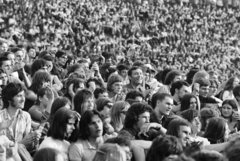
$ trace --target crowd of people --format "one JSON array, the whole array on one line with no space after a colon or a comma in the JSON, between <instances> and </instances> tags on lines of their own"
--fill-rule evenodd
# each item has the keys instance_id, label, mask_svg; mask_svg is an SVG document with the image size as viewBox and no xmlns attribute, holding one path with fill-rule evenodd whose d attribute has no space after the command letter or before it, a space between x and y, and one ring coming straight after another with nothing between
<instances>
[{"instance_id":1,"label":"crowd of people","mask_svg":"<svg viewBox=\"0 0 240 161\"><path fill-rule=\"evenodd\" d=\"M219 5L210 1L201 1L197 4L184 1L134 1L94 0L95 1L75 0L68 1L58 0L31 1L25 0L1 0L0 5L0 160L1 161L134 161L238 161L240 149L240 74L239 69L240 61L239 52L240 22L239 7L232 1L232 6Z\"/></svg>"}]
</instances>

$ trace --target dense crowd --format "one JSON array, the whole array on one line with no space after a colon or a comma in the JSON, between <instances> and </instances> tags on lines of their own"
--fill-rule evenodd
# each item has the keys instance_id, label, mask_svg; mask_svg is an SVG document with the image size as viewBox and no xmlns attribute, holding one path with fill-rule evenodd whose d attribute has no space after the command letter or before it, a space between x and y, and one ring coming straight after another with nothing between
<instances>
[{"instance_id":1,"label":"dense crowd","mask_svg":"<svg viewBox=\"0 0 240 161\"><path fill-rule=\"evenodd\" d=\"M240 16L237 1L232 1L231 6L226 6L223 0L221 4L205 0L194 3L179 0L174 3L170 1L132 1L96 0L92 1L78 0L65 1L61 0L0 0L0 142L0 161L128 161L132 160L141 161L238 161L240 149L240 87L239 83L240 47Z\"/></svg>"}]
</instances>

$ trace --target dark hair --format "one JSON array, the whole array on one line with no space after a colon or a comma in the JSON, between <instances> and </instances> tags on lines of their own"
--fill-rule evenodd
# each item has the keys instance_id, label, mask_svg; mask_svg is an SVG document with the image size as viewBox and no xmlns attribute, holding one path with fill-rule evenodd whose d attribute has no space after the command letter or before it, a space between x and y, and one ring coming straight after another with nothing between
<instances>
[{"instance_id":1,"label":"dark hair","mask_svg":"<svg viewBox=\"0 0 240 161\"><path fill-rule=\"evenodd\" d=\"M182 112L181 113L180 115L189 122L191 123L194 119L194 118L199 117L200 117L200 112L199 114L198 110L193 109L189 109L187 110L186 110Z\"/></svg>"},{"instance_id":2,"label":"dark hair","mask_svg":"<svg viewBox=\"0 0 240 161\"><path fill-rule=\"evenodd\" d=\"M225 157L220 153L216 151L212 151L203 150L199 151L198 151L192 154L191 157L196 161L227 161Z\"/></svg>"},{"instance_id":3,"label":"dark hair","mask_svg":"<svg viewBox=\"0 0 240 161\"><path fill-rule=\"evenodd\" d=\"M129 70L129 67L127 65L123 64L119 64L117 67L117 69L120 73L122 70Z\"/></svg>"},{"instance_id":4,"label":"dark hair","mask_svg":"<svg viewBox=\"0 0 240 161\"><path fill-rule=\"evenodd\" d=\"M12 101L13 97L14 97L20 93L21 92L25 90L24 86L21 85L23 84L17 83L11 83L7 84L7 85L3 87L2 92L2 98L3 104L3 108L8 108L10 104L8 103Z\"/></svg>"},{"instance_id":5,"label":"dark hair","mask_svg":"<svg viewBox=\"0 0 240 161\"><path fill-rule=\"evenodd\" d=\"M199 87L206 86L210 86L210 81L208 79L202 78L198 78L200 79L197 79L193 82L195 83L197 83L201 86Z\"/></svg>"},{"instance_id":6,"label":"dark hair","mask_svg":"<svg viewBox=\"0 0 240 161\"><path fill-rule=\"evenodd\" d=\"M50 89L45 87L46 88L40 88L37 93L37 99L35 103L35 105L40 105L40 96L41 98L46 94L51 93Z\"/></svg>"},{"instance_id":7,"label":"dark hair","mask_svg":"<svg viewBox=\"0 0 240 161\"><path fill-rule=\"evenodd\" d=\"M57 111L54 116L52 121L48 132L48 136L52 137L54 139L60 140L64 140L65 138L66 126L69 120L69 119L74 118L78 119L77 118L75 112L71 110L64 107L63 107L58 110ZM77 127L77 121L75 122L75 127Z\"/></svg>"},{"instance_id":8,"label":"dark hair","mask_svg":"<svg viewBox=\"0 0 240 161\"><path fill-rule=\"evenodd\" d=\"M181 72L177 70L173 70L171 71L167 74L165 79L164 82L165 85L171 85L169 84L173 83L174 78L177 76L181 76Z\"/></svg>"},{"instance_id":9,"label":"dark hair","mask_svg":"<svg viewBox=\"0 0 240 161\"><path fill-rule=\"evenodd\" d=\"M79 78L73 78L73 79L67 82L66 88L66 92L64 96L68 98L69 100L73 100L72 99L69 93L69 89L70 85L73 85L73 92L76 92L76 89L79 88L79 84L81 83L84 84L85 87L85 83L84 80L83 80Z\"/></svg>"},{"instance_id":10,"label":"dark hair","mask_svg":"<svg viewBox=\"0 0 240 161\"><path fill-rule=\"evenodd\" d=\"M65 97L59 97L55 99L51 107L50 115L49 118L49 122L50 122L52 121L54 116L56 112L57 111L61 108L65 106L66 105L72 103Z\"/></svg>"},{"instance_id":11,"label":"dark hair","mask_svg":"<svg viewBox=\"0 0 240 161\"><path fill-rule=\"evenodd\" d=\"M33 161L58 161L56 160L58 155L62 155L58 150L51 148L44 148L39 150L38 150L34 156Z\"/></svg>"},{"instance_id":12,"label":"dark hair","mask_svg":"<svg viewBox=\"0 0 240 161\"><path fill-rule=\"evenodd\" d=\"M161 81L159 82L164 83L164 81L166 77L167 74L173 70L169 68L167 68L163 70L160 75L161 75Z\"/></svg>"},{"instance_id":13,"label":"dark hair","mask_svg":"<svg viewBox=\"0 0 240 161\"><path fill-rule=\"evenodd\" d=\"M197 102L197 97L195 95L191 94L185 94L182 99L181 102L180 111L184 111L189 109L190 103L191 98L195 98ZM198 104L196 105L198 106ZM196 108L198 109L198 107Z\"/></svg>"},{"instance_id":14,"label":"dark hair","mask_svg":"<svg viewBox=\"0 0 240 161\"><path fill-rule=\"evenodd\" d=\"M191 127L188 121L184 119L175 119L173 120L169 123L169 124L167 128L167 133L165 134L170 135L177 137L178 139L179 135L180 126L184 126Z\"/></svg>"},{"instance_id":15,"label":"dark hair","mask_svg":"<svg viewBox=\"0 0 240 161\"><path fill-rule=\"evenodd\" d=\"M31 66L31 77L33 77L36 72L40 69L45 66L47 66L46 62L47 64L46 60L42 59L38 59L34 60L34 61Z\"/></svg>"},{"instance_id":16,"label":"dark hair","mask_svg":"<svg viewBox=\"0 0 240 161\"><path fill-rule=\"evenodd\" d=\"M233 87L234 80L238 77L232 77L228 79L224 88L224 90L228 90L229 91L233 90L234 86Z\"/></svg>"},{"instance_id":17,"label":"dark hair","mask_svg":"<svg viewBox=\"0 0 240 161\"><path fill-rule=\"evenodd\" d=\"M144 103L134 103L136 104L132 104L128 110L126 114L125 120L124 123L124 127L129 128L133 128L133 127L136 123L138 120L139 115L140 115L145 112L149 112L151 115L152 110L151 106L148 105Z\"/></svg>"},{"instance_id":18,"label":"dark hair","mask_svg":"<svg viewBox=\"0 0 240 161\"><path fill-rule=\"evenodd\" d=\"M104 88L102 87L100 88L96 88L94 92L94 95L95 99L98 99L100 93L101 94L106 92L108 91Z\"/></svg>"},{"instance_id":19,"label":"dark hair","mask_svg":"<svg viewBox=\"0 0 240 161\"><path fill-rule=\"evenodd\" d=\"M22 49L18 47L14 47L13 49L12 47L10 51L13 53L15 53L19 51L24 51Z\"/></svg>"},{"instance_id":20,"label":"dark hair","mask_svg":"<svg viewBox=\"0 0 240 161\"><path fill-rule=\"evenodd\" d=\"M235 100L231 99L225 99L227 100L223 101L222 106L226 104L230 105L232 108L232 110L237 111L238 111L238 107ZM224 117L223 114L222 117ZM222 114L222 109L221 112Z\"/></svg>"},{"instance_id":21,"label":"dark hair","mask_svg":"<svg viewBox=\"0 0 240 161\"><path fill-rule=\"evenodd\" d=\"M177 81L171 84L171 86L170 90L172 97L175 93L175 91L176 89L180 90L183 86L185 86L189 87L189 85L186 81L182 80L178 80L180 81Z\"/></svg>"},{"instance_id":22,"label":"dark hair","mask_svg":"<svg viewBox=\"0 0 240 161\"><path fill-rule=\"evenodd\" d=\"M79 126L81 130L80 131L80 136L79 134L80 139L87 140L85 139L89 139L88 138L90 134L89 135L89 130L88 125L92 122L92 118L95 114L96 115L101 119L102 119L100 113L96 110L88 110L86 111L85 111L82 115L81 119L79 123Z\"/></svg>"},{"instance_id":23,"label":"dark hair","mask_svg":"<svg viewBox=\"0 0 240 161\"><path fill-rule=\"evenodd\" d=\"M230 141L226 148L224 149L224 153L226 157L227 157L229 161L239 161L240 159L240 154L239 156L240 150L240 139L238 138L235 139L231 141Z\"/></svg>"},{"instance_id":24,"label":"dark hair","mask_svg":"<svg viewBox=\"0 0 240 161\"><path fill-rule=\"evenodd\" d=\"M75 95L73 101L75 110L81 115L82 113L82 104L89 98L93 98L93 96L92 92L87 89L85 89L78 91Z\"/></svg>"},{"instance_id":25,"label":"dark hair","mask_svg":"<svg viewBox=\"0 0 240 161\"><path fill-rule=\"evenodd\" d=\"M11 60L6 57L0 57L0 67L2 67L3 63L3 62L8 61L9 61Z\"/></svg>"},{"instance_id":26,"label":"dark hair","mask_svg":"<svg viewBox=\"0 0 240 161\"><path fill-rule=\"evenodd\" d=\"M171 155L180 155L183 151L182 145L181 144L178 139L174 136L167 135L165 136L159 136L153 140L153 142L147 154L146 161L160 161L164 160L167 157Z\"/></svg>"},{"instance_id":27,"label":"dark hair","mask_svg":"<svg viewBox=\"0 0 240 161\"><path fill-rule=\"evenodd\" d=\"M214 118L209 119L209 122L205 132L203 136L203 137L207 138L210 142L211 144L215 144L220 142L224 142L224 137L226 129L226 120L225 120L222 118L212 117Z\"/></svg>"},{"instance_id":28,"label":"dark hair","mask_svg":"<svg viewBox=\"0 0 240 161\"><path fill-rule=\"evenodd\" d=\"M101 111L105 108L103 107L109 103L112 103L112 101L108 98L100 98L96 100L96 108L99 113Z\"/></svg>"},{"instance_id":29,"label":"dark hair","mask_svg":"<svg viewBox=\"0 0 240 161\"><path fill-rule=\"evenodd\" d=\"M132 71L139 69L143 70L142 69L140 66L134 66L128 70L128 76L132 77L130 76L132 76Z\"/></svg>"},{"instance_id":30,"label":"dark hair","mask_svg":"<svg viewBox=\"0 0 240 161\"><path fill-rule=\"evenodd\" d=\"M43 83L45 82L49 82L51 81L51 77L50 76L47 72L43 71L39 71L35 73L32 79L32 83L30 87L29 86L30 91L31 89L36 95L38 91L41 87L42 88Z\"/></svg>"},{"instance_id":31,"label":"dark hair","mask_svg":"<svg viewBox=\"0 0 240 161\"><path fill-rule=\"evenodd\" d=\"M214 117L219 117L219 113L215 110L212 108L204 107L206 108L201 109L200 113L201 117L202 131L205 131L207 123L207 120Z\"/></svg>"},{"instance_id":32,"label":"dark hair","mask_svg":"<svg viewBox=\"0 0 240 161\"><path fill-rule=\"evenodd\" d=\"M126 94L125 100L128 101L126 100L131 99L135 100L136 97L140 97L144 99L144 97L142 93L138 91L134 90L130 91Z\"/></svg>"},{"instance_id":33,"label":"dark hair","mask_svg":"<svg viewBox=\"0 0 240 161\"><path fill-rule=\"evenodd\" d=\"M59 58L60 57L65 56L63 55L67 55L67 53L61 50L58 50L55 55L55 57Z\"/></svg>"},{"instance_id":34,"label":"dark hair","mask_svg":"<svg viewBox=\"0 0 240 161\"><path fill-rule=\"evenodd\" d=\"M96 78L89 78L86 83L86 87L89 88L89 83L92 82L93 82L97 85L101 87L102 86L103 86L101 82Z\"/></svg>"},{"instance_id":35,"label":"dark hair","mask_svg":"<svg viewBox=\"0 0 240 161\"><path fill-rule=\"evenodd\" d=\"M107 85L107 89L108 91L112 91L112 85L115 83L119 82L123 82L123 78L119 75L118 74L114 74L108 78Z\"/></svg>"},{"instance_id":36,"label":"dark hair","mask_svg":"<svg viewBox=\"0 0 240 161\"><path fill-rule=\"evenodd\" d=\"M3 53L2 52L1 57L6 57L7 59L8 55L13 54L13 55L15 54L9 51L7 51ZM1 66L1 65L0 64L0 66Z\"/></svg>"},{"instance_id":37,"label":"dark hair","mask_svg":"<svg viewBox=\"0 0 240 161\"><path fill-rule=\"evenodd\" d=\"M158 93L153 94L151 101L151 105L154 110L157 104L158 99L161 103L166 97L172 98L173 97L169 94L165 93L161 93L157 92Z\"/></svg>"},{"instance_id":38,"label":"dark hair","mask_svg":"<svg viewBox=\"0 0 240 161\"><path fill-rule=\"evenodd\" d=\"M81 65L77 63L75 64L74 64L68 68L68 75L74 72L78 69L82 68L84 71L84 67Z\"/></svg>"},{"instance_id":39,"label":"dark hair","mask_svg":"<svg viewBox=\"0 0 240 161\"><path fill-rule=\"evenodd\" d=\"M193 82L193 79L194 75L200 70L197 68L194 68L190 69L190 70L187 74L187 76L186 81L190 84L194 83Z\"/></svg>"},{"instance_id":40,"label":"dark hair","mask_svg":"<svg viewBox=\"0 0 240 161\"><path fill-rule=\"evenodd\" d=\"M107 143L118 144L119 146L123 146L130 147L131 145L130 139L127 137L114 137L109 139L108 139L104 142Z\"/></svg>"},{"instance_id":41,"label":"dark hair","mask_svg":"<svg viewBox=\"0 0 240 161\"><path fill-rule=\"evenodd\" d=\"M237 99L238 96L239 98L240 94L240 85L238 85L234 87L233 92L234 97Z\"/></svg>"}]
</instances>

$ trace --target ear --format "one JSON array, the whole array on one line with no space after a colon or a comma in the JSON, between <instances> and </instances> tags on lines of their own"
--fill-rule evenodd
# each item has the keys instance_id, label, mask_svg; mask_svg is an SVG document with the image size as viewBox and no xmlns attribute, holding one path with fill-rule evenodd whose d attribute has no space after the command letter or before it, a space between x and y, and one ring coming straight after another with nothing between
<instances>
[{"instance_id":1,"label":"ear","mask_svg":"<svg viewBox=\"0 0 240 161\"><path fill-rule=\"evenodd\" d=\"M44 96L43 97L39 97L39 101L41 102Z\"/></svg>"},{"instance_id":2,"label":"ear","mask_svg":"<svg viewBox=\"0 0 240 161\"><path fill-rule=\"evenodd\" d=\"M160 103L161 105L161 101L159 100L157 100L156 105L157 107Z\"/></svg>"}]
</instances>

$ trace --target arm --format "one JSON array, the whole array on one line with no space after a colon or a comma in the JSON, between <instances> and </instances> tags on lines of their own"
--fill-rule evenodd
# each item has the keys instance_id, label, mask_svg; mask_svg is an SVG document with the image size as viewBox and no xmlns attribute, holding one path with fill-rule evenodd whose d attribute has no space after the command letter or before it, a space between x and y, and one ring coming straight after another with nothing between
<instances>
[{"instance_id":1,"label":"arm","mask_svg":"<svg viewBox=\"0 0 240 161\"><path fill-rule=\"evenodd\" d=\"M22 70L23 74L23 79L26 86L28 89L31 85L31 82L28 77L26 72L25 72L24 68L22 68L23 72Z\"/></svg>"},{"instance_id":2,"label":"arm","mask_svg":"<svg viewBox=\"0 0 240 161\"><path fill-rule=\"evenodd\" d=\"M53 78L52 82L52 86L56 91L60 91L63 87L63 85L59 79L58 76L54 75Z\"/></svg>"},{"instance_id":3,"label":"arm","mask_svg":"<svg viewBox=\"0 0 240 161\"><path fill-rule=\"evenodd\" d=\"M145 152L143 148L139 146L137 146L133 144L132 146L131 144L131 149L133 153L134 157L136 161L145 161L146 155L145 157Z\"/></svg>"},{"instance_id":4,"label":"arm","mask_svg":"<svg viewBox=\"0 0 240 161\"><path fill-rule=\"evenodd\" d=\"M215 144L207 145L203 147L203 149L208 150L212 150L220 152L224 150L229 144L229 142L224 142L226 143Z\"/></svg>"},{"instance_id":5,"label":"arm","mask_svg":"<svg viewBox=\"0 0 240 161\"><path fill-rule=\"evenodd\" d=\"M30 108L28 112L33 120L40 121L41 121L42 115L43 115L41 111L34 105L34 106Z\"/></svg>"},{"instance_id":6,"label":"arm","mask_svg":"<svg viewBox=\"0 0 240 161\"><path fill-rule=\"evenodd\" d=\"M32 101L36 101L37 99L37 95L32 91L28 90L26 94L26 98Z\"/></svg>"},{"instance_id":7,"label":"arm","mask_svg":"<svg viewBox=\"0 0 240 161\"><path fill-rule=\"evenodd\" d=\"M138 140L131 140L131 145L137 146L143 148L145 150L151 149L150 148L152 144L152 141Z\"/></svg>"}]
</instances>

